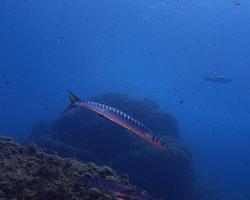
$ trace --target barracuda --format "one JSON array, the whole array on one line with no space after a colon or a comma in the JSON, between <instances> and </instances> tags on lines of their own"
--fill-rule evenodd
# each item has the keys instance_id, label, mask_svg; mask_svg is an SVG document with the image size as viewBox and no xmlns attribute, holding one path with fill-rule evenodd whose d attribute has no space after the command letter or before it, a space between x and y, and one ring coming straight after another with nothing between
<instances>
[{"instance_id":1,"label":"barracuda","mask_svg":"<svg viewBox=\"0 0 250 200\"><path fill-rule=\"evenodd\" d=\"M152 197L147 194L147 192L141 189L130 185L126 185L110 180L100 178L96 177L87 177L83 176L79 178L79 183L83 183L84 184L88 187L100 188L112 193L114 195L115 199L120 200L130 199L133 200L154 200Z\"/></svg>"},{"instance_id":2,"label":"barracuda","mask_svg":"<svg viewBox=\"0 0 250 200\"><path fill-rule=\"evenodd\" d=\"M87 109L96 113L127 129L129 133L130 133L145 141L167 153L171 152L166 143L164 140L152 133L152 131L145 126L140 122L129 115L115 108L102 104L90 101L84 101L79 98L76 96L70 91L67 92L69 93L70 105L65 109L64 113L76 107Z\"/></svg>"}]
</instances>

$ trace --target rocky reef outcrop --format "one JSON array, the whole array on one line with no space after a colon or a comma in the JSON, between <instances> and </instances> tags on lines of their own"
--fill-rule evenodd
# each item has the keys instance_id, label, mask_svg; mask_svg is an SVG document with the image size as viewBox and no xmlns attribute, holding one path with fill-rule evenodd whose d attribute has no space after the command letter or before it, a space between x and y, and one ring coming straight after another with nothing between
<instances>
[{"instance_id":1,"label":"rocky reef outcrop","mask_svg":"<svg viewBox=\"0 0 250 200\"><path fill-rule=\"evenodd\" d=\"M116 172L109 167L105 166L97 166L92 163L85 164L75 160L62 158L58 156L45 153L38 148L33 144L29 145L25 148L19 145L10 138L0 136L0 199L3 200L17 199L28 200L53 200L57 199L64 200L110 200L115 199L113 195L106 190L92 184L90 188L87 183L81 180L83 177L88 178L98 178L103 181L108 180L112 180L119 184L119 186L129 187L127 176L118 176Z\"/></svg>"},{"instance_id":2,"label":"rocky reef outcrop","mask_svg":"<svg viewBox=\"0 0 250 200\"><path fill-rule=\"evenodd\" d=\"M74 157L83 161L109 165L120 173L125 172L129 174L131 182L145 189L154 196L159 197L167 194L171 200L193 199L193 190L194 186L193 177L193 169L191 156L188 150L179 141L180 133L179 135L177 120L169 114L161 110L158 104L150 99L138 100L125 95L113 93L93 97L93 101L112 106L123 111L137 119L146 125L154 132L164 137L167 137L170 145L174 153L171 155L167 155L148 144L131 135L123 128L87 110L77 108L61 116L53 122L40 122L34 125L29 140L35 142L48 151L56 151L59 155L67 157Z\"/></svg>"}]
</instances>

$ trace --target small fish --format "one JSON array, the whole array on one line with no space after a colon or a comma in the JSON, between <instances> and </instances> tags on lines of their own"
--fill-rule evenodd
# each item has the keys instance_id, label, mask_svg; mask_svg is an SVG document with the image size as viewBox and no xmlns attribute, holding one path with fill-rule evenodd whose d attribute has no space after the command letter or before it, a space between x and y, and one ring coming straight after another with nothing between
<instances>
[{"instance_id":1,"label":"small fish","mask_svg":"<svg viewBox=\"0 0 250 200\"><path fill-rule=\"evenodd\" d=\"M244 164L247 165L250 163L250 161L244 161Z\"/></svg>"},{"instance_id":2,"label":"small fish","mask_svg":"<svg viewBox=\"0 0 250 200\"><path fill-rule=\"evenodd\" d=\"M91 177L81 176L79 180L79 182L84 184L85 185L90 188L93 187L99 188L107 191L113 194L116 199L124 199L143 200L153 200L153 198L147 194L147 192L141 189L130 185L126 185L110 180L100 178L96 177Z\"/></svg>"},{"instance_id":3,"label":"small fish","mask_svg":"<svg viewBox=\"0 0 250 200\"><path fill-rule=\"evenodd\" d=\"M127 129L129 133L130 133L137 136L141 139L162 150L167 153L170 153L171 151L164 140L160 138L155 135L146 127L140 122L129 115L115 108L102 104L90 101L83 101L74 95L72 92L68 91L71 104L67 107L63 113L64 113L76 107L87 109L96 113L106 118L123 127Z\"/></svg>"},{"instance_id":4,"label":"small fish","mask_svg":"<svg viewBox=\"0 0 250 200\"><path fill-rule=\"evenodd\" d=\"M241 5L240 4L240 0L234 0L234 4L237 6Z\"/></svg>"},{"instance_id":5,"label":"small fish","mask_svg":"<svg viewBox=\"0 0 250 200\"><path fill-rule=\"evenodd\" d=\"M180 100L179 103L179 104L183 104L184 102L184 100Z\"/></svg>"},{"instance_id":6,"label":"small fish","mask_svg":"<svg viewBox=\"0 0 250 200\"><path fill-rule=\"evenodd\" d=\"M224 76L220 76L214 75L216 76L204 76L204 80L209 81L223 83L229 83L233 80L228 77Z\"/></svg>"}]
</instances>

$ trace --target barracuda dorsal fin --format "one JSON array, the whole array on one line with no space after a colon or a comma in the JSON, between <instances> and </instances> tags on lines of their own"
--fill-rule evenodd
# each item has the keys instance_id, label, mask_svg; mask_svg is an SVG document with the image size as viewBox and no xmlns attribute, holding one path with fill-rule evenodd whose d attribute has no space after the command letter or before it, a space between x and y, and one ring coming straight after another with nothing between
<instances>
[{"instance_id":1,"label":"barracuda dorsal fin","mask_svg":"<svg viewBox=\"0 0 250 200\"><path fill-rule=\"evenodd\" d=\"M75 95L69 90L67 90L68 92L69 99L70 101L70 105L60 114L63 114L77 106L75 103L80 101L82 100Z\"/></svg>"}]
</instances>

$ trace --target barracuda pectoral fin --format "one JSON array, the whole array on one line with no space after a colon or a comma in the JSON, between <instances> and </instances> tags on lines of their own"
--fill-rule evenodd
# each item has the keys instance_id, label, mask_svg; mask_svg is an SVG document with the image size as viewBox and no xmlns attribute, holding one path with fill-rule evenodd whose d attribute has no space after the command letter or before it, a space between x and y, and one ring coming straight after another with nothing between
<instances>
[{"instance_id":1,"label":"barracuda pectoral fin","mask_svg":"<svg viewBox=\"0 0 250 200\"><path fill-rule=\"evenodd\" d=\"M98 117L104 119L102 118L106 118L104 116L98 113L97 114Z\"/></svg>"},{"instance_id":2,"label":"barracuda pectoral fin","mask_svg":"<svg viewBox=\"0 0 250 200\"><path fill-rule=\"evenodd\" d=\"M125 130L130 134L134 134L131 130L127 129Z\"/></svg>"}]
</instances>

